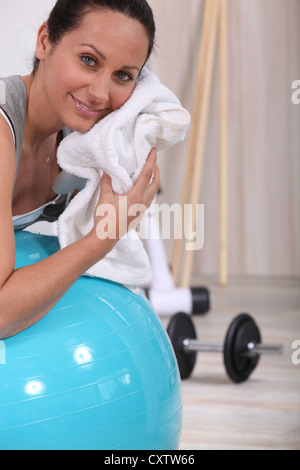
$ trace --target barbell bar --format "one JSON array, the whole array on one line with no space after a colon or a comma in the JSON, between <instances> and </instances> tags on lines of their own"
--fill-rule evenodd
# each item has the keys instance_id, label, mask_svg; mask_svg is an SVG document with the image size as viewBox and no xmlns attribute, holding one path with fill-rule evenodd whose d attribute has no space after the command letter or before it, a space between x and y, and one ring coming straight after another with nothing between
<instances>
[{"instance_id":1,"label":"barbell bar","mask_svg":"<svg viewBox=\"0 0 300 470\"><path fill-rule=\"evenodd\" d=\"M167 329L177 360L181 377L183 380L188 378L191 374L194 368L196 361L197 352L210 352L223 353L224 364L227 373L231 380L236 383L240 383L246 381L257 366L261 355L281 355L283 350L282 345L276 344L263 344L261 338L260 330L254 320L249 314L243 313L234 318L228 329L224 344L217 342L207 342L198 340L193 322L190 317L184 313L177 313L171 320Z\"/></svg>"}]
</instances>

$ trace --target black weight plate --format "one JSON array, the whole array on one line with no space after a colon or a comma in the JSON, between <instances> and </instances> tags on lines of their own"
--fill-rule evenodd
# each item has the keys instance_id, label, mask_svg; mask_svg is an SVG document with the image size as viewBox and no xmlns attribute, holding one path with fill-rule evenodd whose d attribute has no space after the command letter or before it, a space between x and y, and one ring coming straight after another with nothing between
<instances>
[{"instance_id":1,"label":"black weight plate","mask_svg":"<svg viewBox=\"0 0 300 470\"><path fill-rule=\"evenodd\" d=\"M229 328L226 336L224 348L224 361L226 370L228 375L234 382L239 383L246 381L254 370L259 362L259 355L252 357L244 356L247 351L247 346L250 342L261 343L261 338L259 329L252 317L247 314L240 314L234 319Z\"/></svg>"},{"instance_id":2,"label":"black weight plate","mask_svg":"<svg viewBox=\"0 0 300 470\"><path fill-rule=\"evenodd\" d=\"M186 339L196 339L196 333L194 325L192 321L188 315L184 313L180 312L173 316L168 326L167 331L173 347L178 364L180 375L183 380L188 378L191 374L194 368L196 360L197 352L186 352L183 347L183 341Z\"/></svg>"}]
</instances>

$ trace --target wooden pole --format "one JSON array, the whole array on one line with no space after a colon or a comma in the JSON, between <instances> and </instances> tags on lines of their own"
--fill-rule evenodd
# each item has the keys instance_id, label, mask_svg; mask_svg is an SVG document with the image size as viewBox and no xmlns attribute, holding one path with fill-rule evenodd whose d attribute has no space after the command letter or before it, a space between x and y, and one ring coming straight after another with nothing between
<instances>
[{"instance_id":1,"label":"wooden pole","mask_svg":"<svg viewBox=\"0 0 300 470\"><path fill-rule=\"evenodd\" d=\"M228 212L228 127L228 0L221 0L221 7L220 30L220 243L219 251L220 261L220 285L225 287L228 283Z\"/></svg>"},{"instance_id":2,"label":"wooden pole","mask_svg":"<svg viewBox=\"0 0 300 470\"><path fill-rule=\"evenodd\" d=\"M183 215L184 205L188 203L191 183L194 168L195 148L197 139L198 125L200 109L200 105L202 101L203 87L210 34L213 17L213 4L215 0L204 0L204 8L203 19L200 38L197 77L195 100L192 118L192 123L189 150L181 201L182 211ZM175 239L172 266L172 273L175 285L178 281L180 262L180 257L182 249L182 236L181 238ZM181 227L183 227L183 216L182 216Z\"/></svg>"},{"instance_id":3,"label":"wooden pole","mask_svg":"<svg viewBox=\"0 0 300 470\"><path fill-rule=\"evenodd\" d=\"M215 56L219 22L220 6L220 0L209 0L213 6L213 18L210 31L208 49L203 88L203 93L200 112L198 133L196 142L195 161L193 171L192 192L191 201L194 214L196 214L196 206L199 200L200 188L202 176L203 163L206 139L208 121L213 75L214 62ZM190 284L193 257L194 251L186 251L185 254L183 274L182 287L184 288L188 288ZM193 230L196 231L195 216L189 222L189 226L193 226Z\"/></svg>"}]
</instances>

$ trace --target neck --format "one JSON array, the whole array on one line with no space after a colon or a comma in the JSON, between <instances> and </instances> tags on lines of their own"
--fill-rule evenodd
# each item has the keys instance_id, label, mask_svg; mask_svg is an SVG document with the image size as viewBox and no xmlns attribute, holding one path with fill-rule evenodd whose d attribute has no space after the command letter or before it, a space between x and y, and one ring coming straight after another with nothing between
<instances>
[{"instance_id":1,"label":"neck","mask_svg":"<svg viewBox=\"0 0 300 470\"><path fill-rule=\"evenodd\" d=\"M22 77L22 80L26 87L27 92L26 117L24 135L24 140L33 148L38 149L49 137L56 135L64 127L63 123L59 121L46 95L39 70L34 77L32 74Z\"/></svg>"}]
</instances>

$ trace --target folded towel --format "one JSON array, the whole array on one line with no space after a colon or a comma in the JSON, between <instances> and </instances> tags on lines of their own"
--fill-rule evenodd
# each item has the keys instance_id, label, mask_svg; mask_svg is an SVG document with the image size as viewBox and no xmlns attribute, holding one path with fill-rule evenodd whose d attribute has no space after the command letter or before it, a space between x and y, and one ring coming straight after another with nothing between
<instances>
[{"instance_id":1,"label":"folded towel","mask_svg":"<svg viewBox=\"0 0 300 470\"><path fill-rule=\"evenodd\" d=\"M125 194L133 187L144 166L151 149L156 147L158 151L168 148L184 139L190 123L190 116L173 93L164 86L154 74L145 68L142 73L130 98L122 107L113 112L97 123L86 133L73 132L62 141L59 147L57 156L60 167L67 173L87 180L85 187L76 195L58 221L58 237L62 248L83 237L92 229L94 222L94 215L100 192L100 179L104 171L111 177L113 190L119 194ZM150 262L144 246L137 233L133 230L119 241L108 255L89 270L85 274L111 280L129 286L138 286L149 282L152 276Z\"/></svg>"}]
</instances>

